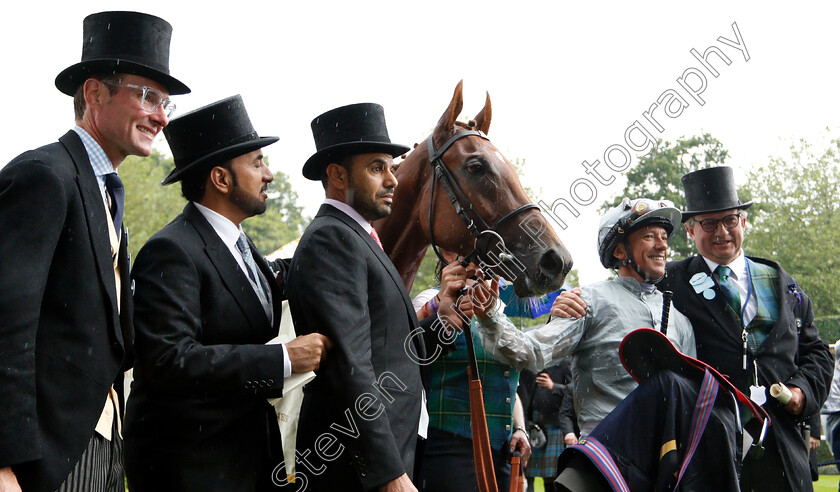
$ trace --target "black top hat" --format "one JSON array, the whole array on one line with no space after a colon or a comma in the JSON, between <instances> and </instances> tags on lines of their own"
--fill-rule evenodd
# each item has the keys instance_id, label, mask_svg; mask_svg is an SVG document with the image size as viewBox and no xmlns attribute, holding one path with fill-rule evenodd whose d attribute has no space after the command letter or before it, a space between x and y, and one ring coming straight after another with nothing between
<instances>
[{"instance_id":1,"label":"black top hat","mask_svg":"<svg viewBox=\"0 0 840 492\"><path fill-rule=\"evenodd\" d=\"M695 215L716 212L738 208L745 209L752 205L752 200L743 204L738 197L732 167L720 166L698 170L687 174L681 178L686 198L686 209L682 216L682 223Z\"/></svg>"},{"instance_id":2,"label":"black top hat","mask_svg":"<svg viewBox=\"0 0 840 492\"><path fill-rule=\"evenodd\" d=\"M405 154L411 148L401 145L391 143L386 126L383 107L373 103L360 103L333 109L315 118L311 124L317 152L306 161L303 168L303 176L311 180L320 180L327 165L347 156L366 153L387 153L394 156Z\"/></svg>"},{"instance_id":3,"label":"black top hat","mask_svg":"<svg viewBox=\"0 0 840 492\"><path fill-rule=\"evenodd\" d=\"M169 75L169 51L172 28L170 24L161 18L146 14L134 12L102 12L88 15L83 21L83 46L81 62L66 68L56 77L55 85L62 93L73 96L80 84L93 75L123 73L143 76L160 83L173 95L190 93L190 89L181 82Z\"/></svg>"},{"instance_id":4,"label":"black top hat","mask_svg":"<svg viewBox=\"0 0 840 492\"><path fill-rule=\"evenodd\" d=\"M704 362L681 353L664 334L657 330L646 328L642 328L633 331L624 337L619 348L619 356L623 365L627 371L637 382L641 382L661 370L669 370L697 382L702 382L707 369L725 390L732 394L756 416L765 419L770 418L764 409L756 404L739 390L725 377L715 369Z\"/></svg>"},{"instance_id":5,"label":"black top hat","mask_svg":"<svg viewBox=\"0 0 840 492\"><path fill-rule=\"evenodd\" d=\"M170 121L163 131L174 157L175 169L161 182L164 186L182 179L185 174L217 164L267 146L277 141L279 137L260 137L254 129L252 125L240 95L235 95L187 113Z\"/></svg>"}]
</instances>

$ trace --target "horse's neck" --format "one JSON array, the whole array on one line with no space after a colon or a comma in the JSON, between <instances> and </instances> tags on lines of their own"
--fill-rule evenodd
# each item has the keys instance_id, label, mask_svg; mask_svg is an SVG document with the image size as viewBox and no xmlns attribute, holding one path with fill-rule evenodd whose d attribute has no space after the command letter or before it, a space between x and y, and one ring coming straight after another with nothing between
<instances>
[{"instance_id":1,"label":"horse's neck","mask_svg":"<svg viewBox=\"0 0 840 492\"><path fill-rule=\"evenodd\" d=\"M419 223L418 208L422 188L420 166L407 160L402 163L398 186L395 191L392 210L391 214L375 226L385 249L399 273L407 289L410 290L429 244L424 235Z\"/></svg>"}]
</instances>

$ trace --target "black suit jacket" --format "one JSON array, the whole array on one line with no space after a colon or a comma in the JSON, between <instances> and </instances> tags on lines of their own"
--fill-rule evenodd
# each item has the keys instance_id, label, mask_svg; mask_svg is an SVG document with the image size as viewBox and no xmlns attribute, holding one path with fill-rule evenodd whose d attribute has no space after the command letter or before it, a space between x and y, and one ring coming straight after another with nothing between
<instances>
[{"instance_id":1,"label":"black suit jacket","mask_svg":"<svg viewBox=\"0 0 840 492\"><path fill-rule=\"evenodd\" d=\"M708 266L701 256L697 256L668 264L667 277L658 285L660 289L674 291L673 305L691 320L695 334L698 358L711 365L728 377L739 390L749 395L750 377L753 360L757 361L759 383L769 389L773 383L780 382L799 387L807 398L802 418L817 412L827 397L832 375L833 361L827 345L821 340L817 329L813 322L814 316L810 299L803 292L797 297L789 287L796 282L776 263L765 259L749 257L753 261L771 266L779 271L779 317L764 343L754 352L750 349L747 364L748 370L743 370L743 347L740 322L728 307L719 286L715 285L716 298L709 300L696 293L688 280L699 271L711 276ZM770 397L764 407L770 413L772 424L770 428L776 438L786 474L793 490L798 490L810 481L807 452L797 425L798 420Z\"/></svg>"},{"instance_id":2,"label":"black suit jacket","mask_svg":"<svg viewBox=\"0 0 840 492\"><path fill-rule=\"evenodd\" d=\"M423 387L420 360L428 361L444 352L431 326L438 318L427 318L419 330L416 315L401 279L389 258L357 222L331 205L323 205L301 239L290 268L286 288L297 333L320 332L335 342L315 380L306 387L297 439L298 473L303 474L311 490L371 490L406 473L412 478ZM433 344L426 356L426 342Z\"/></svg>"},{"instance_id":3,"label":"black suit jacket","mask_svg":"<svg viewBox=\"0 0 840 492\"><path fill-rule=\"evenodd\" d=\"M150 239L139 252L132 274L135 284L137 355L132 391L128 401L125 426L126 468L133 490L252 490L264 488L269 479L274 460L281 457L277 418L266 398L282 396L284 365L281 345L263 345L278 334L281 304L277 282L271 282L275 322L270 324L257 296L229 249L194 205L190 202L179 216ZM261 255L251 243L254 259L267 278L273 278Z\"/></svg>"},{"instance_id":4,"label":"black suit jacket","mask_svg":"<svg viewBox=\"0 0 840 492\"><path fill-rule=\"evenodd\" d=\"M121 312L117 308L117 297L105 205L84 146L77 134L71 130L57 142L20 155L0 171L0 374L0 468L11 464L24 490L54 491L63 481L86 448L104 406L110 388L130 365L132 338L132 303L128 278L127 234L123 234L118 258L122 280Z\"/></svg>"}]
</instances>

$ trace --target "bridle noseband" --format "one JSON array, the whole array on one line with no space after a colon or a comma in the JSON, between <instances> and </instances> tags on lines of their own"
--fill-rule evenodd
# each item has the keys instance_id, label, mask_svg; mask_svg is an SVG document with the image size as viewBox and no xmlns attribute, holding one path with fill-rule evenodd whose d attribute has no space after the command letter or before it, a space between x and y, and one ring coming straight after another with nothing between
<instances>
[{"instance_id":1,"label":"bridle noseband","mask_svg":"<svg viewBox=\"0 0 840 492\"><path fill-rule=\"evenodd\" d=\"M435 242L434 233L434 217L435 191L437 182L439 178L458 215L463 221L467 229L475 238L474 249L462 259L462 264L466 265L471 261L478 259L485 263L481 266L491 268L498 265L500 261L512 259L506 249L504 241L497 231L499 227L522 212L532 209L540 209L535 203L529 203L516 208L496 222L492 227L487 224L476 210L442 160L444 154L458 140L471 136L476 136L489 141L488 137L481 131L469 130L455 134L438 149L434 149L433 134L427 138L427 145L430 163L433 171L433 178L429 212L429 228L431 245L435 253L443 263L447 263L440 252ZM497 249L500 253L497 260L492 259L487 253L493 249Z\"/></svg>"}]
</instances>

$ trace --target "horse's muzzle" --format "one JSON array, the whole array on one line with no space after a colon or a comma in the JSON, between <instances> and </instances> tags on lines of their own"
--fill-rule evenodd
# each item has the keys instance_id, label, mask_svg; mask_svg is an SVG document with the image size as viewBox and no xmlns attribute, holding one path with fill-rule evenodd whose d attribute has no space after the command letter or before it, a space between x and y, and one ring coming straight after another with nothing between
<instances>
[{"instance_id":1,"label":"horse's muzzle","mask_svg":"<svg viewBox=\"0 0 840 492\"><path fill-rule=\"evenodd\" d=\"M538 264L538 271L539 281L543 283L547 286L562 286L566 276L572 268L573 262L572 258L566 251L559 248L547 248L540 257Z\"/></svg>"}]
</instances>

